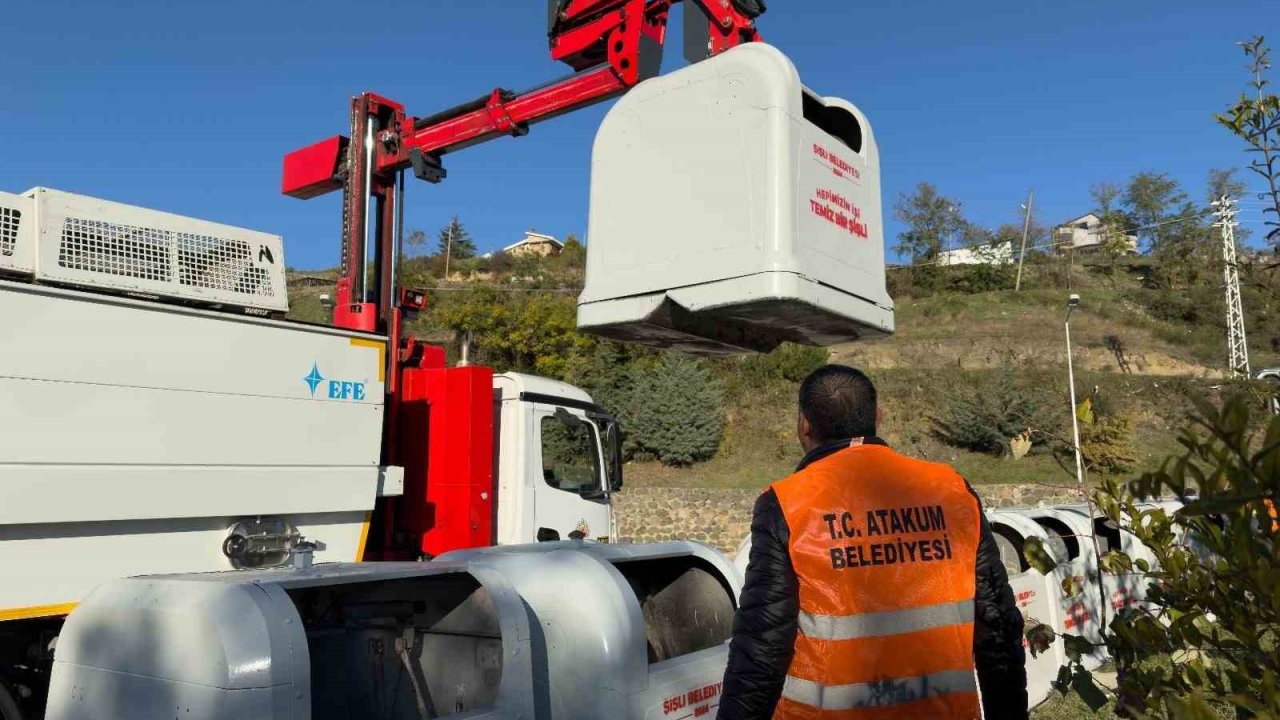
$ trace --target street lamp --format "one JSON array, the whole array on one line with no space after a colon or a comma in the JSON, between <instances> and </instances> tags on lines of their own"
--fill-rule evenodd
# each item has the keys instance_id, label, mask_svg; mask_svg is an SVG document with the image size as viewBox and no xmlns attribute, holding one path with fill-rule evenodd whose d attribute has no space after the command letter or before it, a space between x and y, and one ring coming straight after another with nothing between
<instances>
[{"instance_id":1,"label":"street lamp","mask_svg":"<svg viewBox=\"0 0 1280 720\"><path fill-rule=\"evenodd\" d=\"M1067 305L1068 311L1064 325L1065 329L1073 437L1077 481L1082 495L1087 505L1091 521L1096 518L1094 504L1087 491L1085 484L1079 429L1072 354L1071 348L1070 319L1074 310L1080 306L1081 300L1079 294L1070 294ZM1095 533L1094 542L1094 553L1096 576L1099 598L1098 612L1099 616L1099 629L1104 632L1107 627L1107 595L1103 575L1102 551Z\"/></svg>"},{"instance_id":2,"label":"street lamp","mask_svg":"<svg viewBox=\"0 0 1280 720\"><path fill-rule=\"evenodd\" d=\"M1077 481L1082 492L1085 492L1083 467L1081 450L1072 354L1071 344L1070 321L1073 311L1080 306L1080 295L1071 293L1067 302L1068 312L1064 325L1066 342L1067 361L1069 376L1069 386L1071 405L1071 415L1073 431L1073 441Z\"/></svg>"}]
</instances>

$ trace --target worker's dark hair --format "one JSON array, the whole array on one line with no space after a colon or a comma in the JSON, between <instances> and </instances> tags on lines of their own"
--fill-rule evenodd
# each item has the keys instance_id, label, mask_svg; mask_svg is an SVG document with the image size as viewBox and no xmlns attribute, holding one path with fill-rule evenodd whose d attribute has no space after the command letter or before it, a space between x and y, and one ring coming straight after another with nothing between
<instances>
[{"instance_id":1,"label":"worker's dark hair","mask_svg":"<svg viewBox=\"0 0 1280 720\"><path fill-rule=\"evenodd\" d=\"M807 420L816 440L823 442L876 435L877 392L868 377L859 370L841 365L827 365L812 372L801 384L799 395L799 410Z\"/></svg>"}]
</instances>

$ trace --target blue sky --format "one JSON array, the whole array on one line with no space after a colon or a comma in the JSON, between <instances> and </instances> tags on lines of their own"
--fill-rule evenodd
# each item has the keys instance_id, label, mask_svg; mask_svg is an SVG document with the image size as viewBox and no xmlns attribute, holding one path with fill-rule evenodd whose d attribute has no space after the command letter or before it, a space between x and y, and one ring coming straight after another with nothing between
<instances>
[{"instance_id":1,"label":"blue sky","mask_svg":"<svg viewBox=\"0 0 1280 720\"><path fill-rule=\"evenodd\" d=\"M410 114L425 116L500 86L520 90L560 76L567 70L548 59L543 0L329 2L278 0L208 2L9 0L0 29L4 76L0 95L0 189L17 193L38 184L282 234L291 266L313 269L337 264L339 196L301 201L279 195L280 163L285 152L345 130L348 97L369 89L406 103ZM1273 0L1203 2L1142 0L1070 2L852 2L848 0L774 0L760 23L767 39L793 57L806 83L821 93L849 98L869 115L880 143L886 213L896 195L925 179L962 202L969 219L990 226L1013 221L1029 187L1035 187L1040 218L1058 222L1088 209L1090 182L1123 179L1144 168L1168 172L1201 199L1207 169L1246 163L1239 143L1210 119L1244 88L1243 56L1234 42L1262 32L1280 44L1280 17ZM448 157L449 179L442 185L411 184L406 225L433 232L458 213L484 251L515 241L529 228L561 236L585 231L591 141L605 105L536 126L529 138L499 140ZM668 54L668 69L681 64L678 38ZM1259 211L1247 206L1243 220L1258 229ZM891 222L885 234L891 244L899 228Z\"/></svg>"}]
</instances>

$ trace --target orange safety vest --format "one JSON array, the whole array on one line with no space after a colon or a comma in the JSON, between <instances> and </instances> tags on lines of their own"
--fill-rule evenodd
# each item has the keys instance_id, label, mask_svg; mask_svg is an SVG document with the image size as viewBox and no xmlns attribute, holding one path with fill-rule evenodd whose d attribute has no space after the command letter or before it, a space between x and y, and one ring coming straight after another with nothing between
<instances>
[{"instance_id":1,"label":"orange safety vest","mask_svg":"<svg viewBox=\"0 0 1280 720\"><path fill-rule=\"evenodd\" d=\"M903 457L887 447L867 444L841 450L772 485L790 528L789 552L799 583L799 627L795 652L774 720L897 720L909 718L971 719L981 717L973 650L976 559L981 520L979 503L953 468Z\"/></svg>"}]
</instances>

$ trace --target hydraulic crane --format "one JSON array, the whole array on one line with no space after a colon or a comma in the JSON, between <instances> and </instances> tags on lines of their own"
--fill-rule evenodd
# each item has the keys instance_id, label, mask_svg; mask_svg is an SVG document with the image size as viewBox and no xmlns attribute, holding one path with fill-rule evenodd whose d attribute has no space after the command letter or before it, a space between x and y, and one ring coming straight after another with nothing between
<instances>
[{"instance_id":1,"label":"hydraulic crane","mask_svg":"<svg viewBox=\"0 0 1280 720\"><path fill-rule=\"evenodd\" d=\"M526 135L531 125L618 96L659 72L672 5L681 0L549 0L548 33L552 58L572 66L575 74L520 94L500 87L477 99L426 117L409 116L403 105L370 91L352 98L350 134L327 139L285 156L282 192L303 199L343 190L342 255L334 318L336 326L397 336L402 311L420 308L422 294L397 291L396 265L404 170L411 169L416 178L437 184L447 176L442 159L446 154L500 137ZM701 60L746 42L761 40L754 19L766 9L758 0L686 0L686 54L690 61ZM366 286L369 251L375 257L372 287Z\"/></svg>"},{"instance_id":2,"label":"hydraulic crane","mask_svg":"<svg viewBox=\"0 0 1280 720\"><path fill-rule=\"evenodd\" d=\"M443 155L500 137L526 135L531 125L620 95L659 73L672 6L681 0L548 0L547 30L552 58L570 65L574 74L523 93L498 88L477 99L426 117L410 116L402 104L368 91L351 99L350 134L329 138L289 154L284 159L282 192L304 200L341 189L343 193L341 257L332 324L339 328L386 335L386 418L383 454L386 463L406 468L406 496L423 493L427 471L412 438L426 436L411 409L432 402L433 383L426 372L442 366L440 351L403 334L405 316L425 307L426 294L399 286L398 265L401 250L406 169L421 180L437 184L446 178ZM766 8L760 0L685 0L685 56L693 63L761 38L754 21ZM370 544L372 551L399 546L396 528L420 528L431 524L418 503L387 498L385 512L376 513ZM471 499L473 515L486 515L489 502ZM483 446L472 453L455 451L450 455L483 454ZM485 523L474 523L478 539Z\"/></svg>"}]
</instances>

